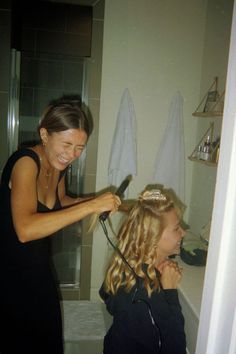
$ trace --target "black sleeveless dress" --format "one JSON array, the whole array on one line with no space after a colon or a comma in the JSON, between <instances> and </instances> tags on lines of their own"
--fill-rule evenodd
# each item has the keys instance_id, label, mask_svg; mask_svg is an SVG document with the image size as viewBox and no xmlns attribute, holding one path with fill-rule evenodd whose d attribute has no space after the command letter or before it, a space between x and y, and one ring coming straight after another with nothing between
<instances>
[{"instance_id":1,"label":"black sleeveless dress","mask_svg":"<svg viewBox=\"0 0 236 354\"><path fill-rule=\"evenodd\" d=\"M8 185L12 170L16 161L22 157L27 156L31 157L37 165L39 172L40 166L39 158L36 153L29 149L23 149L14 153L9 159L3 171L0 189L0 323L1 327L0 334L0 354L63 354L62 325L60 303L57 286L53 276L50 253L50 237L24 243L19 242L13 225L10 201L11 195L11 191ZM61 206L57 195L55 205L53 209L49 209L38 201L38 212L45 212L60 209ZM59 181L63 174L61 173Z\"/></svg>"}]
</instances>

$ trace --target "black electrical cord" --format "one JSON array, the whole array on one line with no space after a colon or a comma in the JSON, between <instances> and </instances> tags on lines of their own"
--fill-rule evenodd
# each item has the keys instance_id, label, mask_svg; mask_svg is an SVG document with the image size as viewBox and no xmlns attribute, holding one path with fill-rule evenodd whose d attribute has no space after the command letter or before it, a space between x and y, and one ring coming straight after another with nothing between
<instances>
[{"instance_id":1,"label":"black electrical cord","mask_svg":"<svg viewBox=\"0 0 236 354\"><path fill-rule=\"evenodd\" d=\"M141 303L145 303L148 309L148 313L151 320L152 324L155 328L157 332L158 338L158 349L161 350L162 345L161 332L160 328L156 322L153 316L151 307L149 303L144 299L135 299L140 288L140 279L134 270L124 256L118 247L113 243L109 237L107 229L104 221L100 218L99 220L102 227L107 240L115 251L117 252L123 261L127 266L130 270L134 276L137 284L137 286L135 289L134 294L132 298L132 304Z\"/></svg>"},{"instance_id":2,"label":"black electrical cord","mask_svg":"<svg viewBox=\"0 0 236 354\"><path fill-rule=\"evenodd\" d=\"M113 249L117 252L123 261L128 267L131 271L136 279L137 279L138 276L137 275L134 270L130 265L118 247L113 244L113 243L109 237L107 229L104 221L102 220L100 220L100 223L103 229L105 235L108 241L111 245Z\"/></svg>"}]
</instances>

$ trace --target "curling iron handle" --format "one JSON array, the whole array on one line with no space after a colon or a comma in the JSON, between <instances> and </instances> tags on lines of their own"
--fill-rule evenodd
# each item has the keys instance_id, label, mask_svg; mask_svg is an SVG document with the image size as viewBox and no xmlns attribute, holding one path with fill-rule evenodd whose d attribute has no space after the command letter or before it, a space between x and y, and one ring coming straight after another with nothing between
<instances>
[{"instance_id":1,"label":"curling iron handle","mask_svg":"<svg viewBox=\"0 0 236 354\"><path fill-rule=\"evenodd\" d=\"M121 184L117 190L115 194L121 198L122 195L128 186L130 182L130 180L129 179L125 179ZM99 218L100 222L101 220L104 221L106 220L110 213L110 211L106 211L101 214L100 214Z\"/></svg>"}]
</instances>

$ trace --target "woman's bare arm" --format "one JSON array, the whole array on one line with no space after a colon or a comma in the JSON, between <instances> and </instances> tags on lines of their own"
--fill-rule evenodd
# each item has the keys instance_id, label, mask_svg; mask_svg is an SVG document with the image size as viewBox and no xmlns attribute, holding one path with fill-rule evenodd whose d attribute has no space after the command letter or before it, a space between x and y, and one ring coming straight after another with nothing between
<instances>
[{"instance_id":1,"label":"woman's bare arm","mask_svg":"<svg viewBox=\"0 0 236 354\"><path fill-rule=\"evenodd\" d=\"M17 161L13 169L11 177L11 206L14 226L19 240L24 243L29 241L43 238L48 236L62 228L82 219L88 215L95 213L99 214L108 210L115 211L120 203L120 201L118 197L110 193L106 193L96 198L61 209L62 210L41 213L37 211L37 167L32 159L26 157Z\"/></svg>"}]
</instances>

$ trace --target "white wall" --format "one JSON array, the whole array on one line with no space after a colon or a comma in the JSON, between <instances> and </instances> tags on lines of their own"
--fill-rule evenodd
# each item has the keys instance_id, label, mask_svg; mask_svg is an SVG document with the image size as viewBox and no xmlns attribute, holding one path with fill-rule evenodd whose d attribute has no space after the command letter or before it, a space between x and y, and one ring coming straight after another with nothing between
<instances>
[{"instance_id":1,"label":"white wall","mask_svg":"<svg viewBox=\"0 0 236 354\"><path fill-rule=\"evenodd\" d=\"M236 221L235 217L236 211L236 167L235 163L236 149L236 108L235 104L236 100L236 2L234 8L234 17L232 27L232 33L227 77L225 105L222 132L222 139L219 164L216 185L216 189L213 213L209 252L208 257L204 287L199 330L196 354L236 354L236 314L235 310L236 298L236 285L234 272L235 266L235 259L236 239L235 235Z\"/></svg>"},{"instance_id":2,"label":"white wall","mask_svg":"<svg viewBox=\"0 0 236 354\"><path fill-rule=\"evenodd\" d=\"M233 0L221 1L223 0L208 0L205 35L204 42L204 48L202 64L201 83L201 98L205 95L215 76L218 76L218 89L221 94L225 88L230 38L230 34L232 17ZM201 231L202 226L206 224L211 217L214 198L215 185L217 170L216 166L210 167L202 164L194 163L193 170L193 177L190 206L189 211L189 222L193 230L197 233ZM196 144L198 143L205 132L209 128L210 122L214 123L215 136L221 131L222 117L199 118L193 117L197 122L197 127Z\"/></svg>"},{"instance_id":3,"label":"white wall","mask_svg":"<svg viewBox=\"0 0 236 354\"><path fill-rule=\"evenodd\" d=\"M179 89L184 99L184 118L186 161L186 202L188 206L190 199L193 163L186 159L193 149L196 134L197 122L192 116L192 112L198 104L200 95L200 85L204 44L206 8L206 0L181 0L177 2L169 0L164 1L150 0L106 0L105 7L104 36L101 98L96 191L107 187L107 171L111 144L121 96L125 87L129 88L135 107L138 128L137 137L138 174L130 186L129 198L136 197L152 180L155 157L165 128L170 102L174 93ZM92 269L91 298L97 298L97 292L103 279L103 274L107 253L107 245L102 231L99 227L94 236Z\"/></svg>"}]
</instances>

